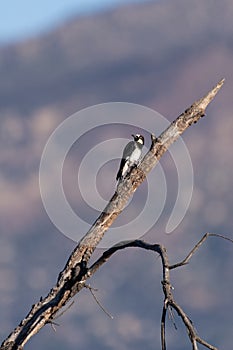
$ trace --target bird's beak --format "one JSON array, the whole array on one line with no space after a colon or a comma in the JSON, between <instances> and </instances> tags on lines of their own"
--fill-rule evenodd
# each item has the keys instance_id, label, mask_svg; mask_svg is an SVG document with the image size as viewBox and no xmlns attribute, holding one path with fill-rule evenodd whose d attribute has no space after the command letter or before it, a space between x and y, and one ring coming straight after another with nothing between
<instances>
[{"instance_id":1,"label":"bird's beak","mask_svg":"<svg viewBox=\"0 0 233 350\"><path fill-rule=\"evenodd\" d=\"M135 138L135 135L131 134L132 137Z\"/></svg>"}]
</instances>

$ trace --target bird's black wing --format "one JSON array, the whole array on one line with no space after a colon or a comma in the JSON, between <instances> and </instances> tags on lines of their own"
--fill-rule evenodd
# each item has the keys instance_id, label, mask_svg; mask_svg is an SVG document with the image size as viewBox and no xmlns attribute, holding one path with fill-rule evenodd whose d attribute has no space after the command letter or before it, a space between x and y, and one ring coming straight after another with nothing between
<instances>
[{"instance_id":1,"label":"bird's black wing","mask_svg":"<svg viewBox=\"0 0 233 350\"><path fill-rule=\"evenodd\" d=\"M133 150L134 146L134 141L132 141L128 143L124 149L122 159L120 165L119 170L116 177L116 180L121 179L122 175L122 171L126 162Z\"/></svg>"},{"instance_id":2,"label":"bird's black wing","mask_svg":"<svg viewBox=\"0 0 233 350\"><path fill-rule=\"evenodd\" d=\"M117 182L120 178L121 180L122 175L122 171L124 167L126 160L127 159L122 158L121 161L120 165L116 178Z\"/></svg>"}]
</instances>

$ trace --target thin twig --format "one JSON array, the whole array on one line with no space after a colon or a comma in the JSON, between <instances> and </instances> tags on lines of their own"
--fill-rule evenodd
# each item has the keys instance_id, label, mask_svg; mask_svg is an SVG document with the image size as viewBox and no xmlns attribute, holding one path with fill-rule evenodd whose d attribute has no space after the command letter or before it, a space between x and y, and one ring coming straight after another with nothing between
<instances>
[{"instance_id":1,"label":"thin twig","mask_svg":"<svg viewBox=\"0 0 233 350\"><path fill-rule=\"evenodd\" d=\"M102 305L97 298L93 291L94 289L95 291L97 290L93 288L89 285L85 285L85 287L89 290L92 295L94 299L98 305L107 316L112 319L114 318Z\"/></svg>"},{"instance_id":2,"label":"thin twig","mask_svg":"<svg viewBox=\"0 0 233 350\"><path fill-rule=\"evenodd\" d=\"M232 243L233 243L233 240L228 237L219 234L213 233L206 233L201 239L194 247L186 257L183 261L176 264L170 266L170 270L175 268L183 266L189 263L189 261L195 253L201 246L206 240L209 237L217 237L228 241Z\"/></svg>"},{"instance_id":3,"label":"thin twig","mask_svg":"<svg viewBox=\"0 0 233 350\"><path fill-rule=\"evenodd\" d=\"M69 310L74 303L74 301L73 301L61 312L56 314L53 318L52 322L54 323L53 320L57 319L63 315L63 314Z\"/></svg>"},{"instance_id":4,"label":"thin twig","mask_svg":"<svg viewBox=\"0 0 233 350\"><path fill-rule=\"evenodd\" d=\"M171 321L175 329L176 330L177 330L177 326L176 326L174 314L172 309L169 305L168 310L169 314L169 318Z\"/></svg>"}]
</instances>

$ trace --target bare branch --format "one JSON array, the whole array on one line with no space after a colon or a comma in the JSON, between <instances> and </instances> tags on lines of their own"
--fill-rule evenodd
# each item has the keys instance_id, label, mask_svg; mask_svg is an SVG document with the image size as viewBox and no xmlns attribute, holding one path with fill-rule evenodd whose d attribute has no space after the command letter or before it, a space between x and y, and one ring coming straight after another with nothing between
<instances>
[{"instance_id":1,"label":"bare branch","mask_svg":"<svg viewBox=\"0 0 233 350\"><path fill-rule=\"evenodd\" d=\"M194 254L206 240L207 238L212 236L213 237L217 237L226 240L231 241L229 242L233 243L233 240L229 238L219 234L211 233L206 233L202 238L194 247L183 261L178 263L171 266L170 265L170 269L172 269L183 266L187 264Z\"/></svg>"},{"instance_id":2,"label":"bare branch","mask_svg":"<svg viewBox=\"0 0 233 350\"><path fill-rule=\"evenodd\" d=\"M166 350L166 346L165 329L166 316L167 310L167 304L168 303L164 302L162 314L161 321L161 340L162 350Z\"/></svg>"},{"instance_id":3,"label":"bare branch","mask_svg":"<svg viewBox=\"0 0 233 350\"><path fill-rule=\"evenodd\" d=\"M163 274L162 284L163 288L164 296L164 301L162 314L161 321L161 338L162 350L166 350L165 331L165 326L167 311L169 307L173 308L181 318L186 328L191 342L194 350L198 350L197 343L199 343L212 350L217 350L217 348L208 343L197 335L193 323L187 315L174 299L172 291L172 286L170 280L170 269L176 267L169 265L169 261L165 247L162 245L154 244L150 244L145 242L141 240L122 242L114 246L106 251L102 255L90 268L88 273L90 276L116 252L123 249L130 247L136 247L144 249L153 251L159 254L162 262ZM201 240L197 244L192 251L196 251L207 238L207 237L212 236L223 238L228 240L228 238L220 235L214 234L205 234ZM176 264L178 268L181 264ZM229 241L233 241L230 238Z\"/></svg>"}]
</instances>

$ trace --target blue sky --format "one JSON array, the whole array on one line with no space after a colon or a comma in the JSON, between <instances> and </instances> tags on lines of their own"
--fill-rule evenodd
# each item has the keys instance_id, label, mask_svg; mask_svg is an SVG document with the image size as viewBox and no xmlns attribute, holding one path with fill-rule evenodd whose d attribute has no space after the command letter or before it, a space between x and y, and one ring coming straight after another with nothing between
<instances>
[{"instance_id":1,"label":"blue sky","mask_svg":"<svg viewBox=\"0 0 233 350\"><path fill-rule=\"evenodd\" d=\"M142 2L145 0L49 0L34 0L36 1L28 0L10 0L1 2L0 23L0 45L14 41L21 40L28 37L36 35L43 31L51 28L74 14L78 14L82 15L109 8L122 4L137 2Z\"/></svg>"}]
</instances>

